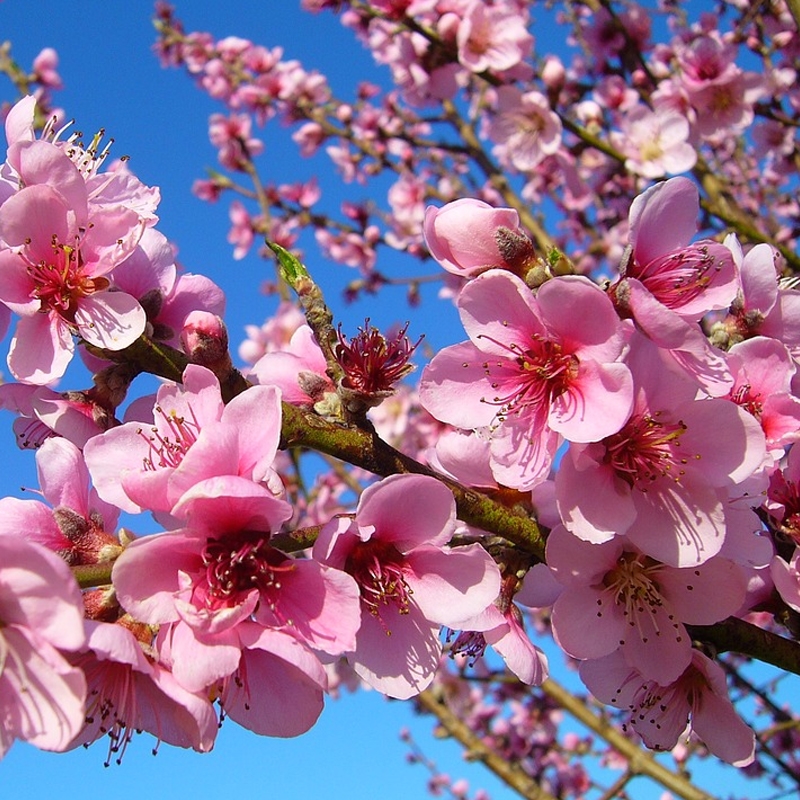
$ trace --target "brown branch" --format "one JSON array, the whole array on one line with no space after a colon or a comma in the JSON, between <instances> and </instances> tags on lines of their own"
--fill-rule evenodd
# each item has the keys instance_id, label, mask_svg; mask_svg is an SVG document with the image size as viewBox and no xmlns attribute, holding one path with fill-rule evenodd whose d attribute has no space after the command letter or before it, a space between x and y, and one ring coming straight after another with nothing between
<instances>
[{"instance_id":1,"label":"brown branch","mask_svg":"<svg viewBox=\"0 0 800 800\"><path fill-rule=\"evenodd\" d=\"M712 796L699 789L682 776L668 769L647 752L641 749L637 743L628 738L609 722L593 712L584 700L574 695L552 679L548 679L542 686L543 691L560 706L615 749L627 760L629 772L646 776L659 783L671 792L685 800L714 800Z\"/></svg>"},{"instance_id":2,"label":"brown branch","mask_svg":"<svg viewBox=\"0 0 800 800\"><path fill-rule=\"evenodd\" d=\"M689 633L693 638L705 644L713 646L717 652L736 652L773 665L784 671L800 675L800 643L780 636L741 619L730 617L711 626L687 626Z\"/></svg>"},{"instance_id":3,"label":"brown branch","mask_svg":"<svg viewBox=\"0 0 800 800\"><path fill-rule=\"evenodd\" d=\"M444 704L435 695L429 688L414 699L423 710L434 715L447 733L458 741L466 750L467 758L481 762L513 790L527 800L556 800L556 798L543 789L526 773L512 761L496 753Z\"/></svg>"}]
</instances>

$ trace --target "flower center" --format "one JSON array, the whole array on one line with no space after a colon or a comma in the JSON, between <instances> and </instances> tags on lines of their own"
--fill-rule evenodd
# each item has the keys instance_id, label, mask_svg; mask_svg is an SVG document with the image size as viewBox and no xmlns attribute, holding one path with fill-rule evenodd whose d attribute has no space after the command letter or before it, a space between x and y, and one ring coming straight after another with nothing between
<instances>
[{"instance_id":1,"label":"flower center","mask_svg":"<svg viewBox=\"0 0 800 800\"><path fill-rule=\"evenodd\" d=\"M559 343L534 335L526 348L515 343L504 345L482 334L481 338L485 338L505 348L513 358L495 362L484 362L483 367L487 375L492 378L491 387L498 390L498 394L491 398L482 398L483 402L499 406L498 421L503 422L508 415L529 413L546 417L550 405L554 399L566 392L577 373L578 361L574 355L565 353Z\"/></svg>"},{"instance_id":2,"label":"flower center","mask_svg":"<svg viewBox=\"0 0 800 800\"><path fill-rule=\"evenodd\" d=\"M685 473L684 467L689 459L679 452L680 439L687 426L681 421L670 423L661 422L649 415L642 415L631 418L621 431L605 439L606 452L604 461L612 466L616 473L631 486L643 491L647 491L647 484L655 481L659 478L669 477L677 482Z\"/></svg>"},{"instance_id":3,"label":"flower center","mask_svg":"<svg viewBox=\"0 0 800 800\"><path fill-rule=\"evenodd\" d=\"M728 398L738 405L742 407L757 419L760 419L763 412L763 401L761 392L753 392L751 384L746 383L731 391Z\"/></svg>"},{"instance_id":4,"label":"flower center","mask_svg":"<svg viewBox=\"0 0 800 800\"><path fill-rule=\"evenodd\" d=\"M386 337L377 329L369 325L367 318L364 328L359 328L358 334L348 341L341 331L341 325L338 331L338 341L334 347L334 353L345 374L342 382L345 387L365 395L373 395L391 391L394 385L415 368L408 362L423 337L413 344L406 335L408 323L393 336Z\"/></svg>"},{"instance_id":5,"label":"flower center","mask_svg":"<svg viewBox=\"0 0 800 800\"><path fill-rule=\"evenodd\" d=\"M405 559L393 544L377 540L369 540L355 545L346 561L345 570L358 582L362 602L372 616L376 617L388 635L392 634L381 615L381 610L393 604L400 614L408 614L412 592L406 581L404 573Z\"/></svg>"},{"instance_id":6,"label":"flower center","mask_svg":"<svg viewBox=\"0 0 800 800\"><path fill-rule=\"evenodd\" d=\"M699 242L656 258L644 266L631 261L626 270L627 276L639 279L659 302L670 308L680 307L701 294L712 281L722 267L708 245Z\"/></svg>"},{"instance_id":7,"label":"flower center","mask_svg":"<svg viewBox=\"0 0 800 800\"><path fill-rule=\"evenodd\" d=\"M188 420L184 417L179 415L173 410L168 413L160 406L155 406L154 413L159 424L150 428L150 435L145 434L144 429L138 429L137 433L149 444L149 453L143 460L143 468L147 471L155 471L160 468L169 467L174 468L179 465L190 448L196 442L200 427L192 413L192 420Z\"/></svg>"},{"instance_id":8,"label":"flower center","mask_svg":"<svg viewBox=\"0 0 800 800\"><path fill-rule=\"evenodd\" d=\"M281 588L281 576L295 569L292 560L268 544L268 537L259 532L253 533L244 531L219 539L208 539L201 555L205 571L205 585L198 587L206 606L212 609L235 606L242 601L243 597L255 589L262 595L267 595Z\"/></svg>"},{"instance_id":9,"label":"flower center","mask_svg":"<svg viewBox=\"0 0 800 800\"><path fill-rule=\"evenodd\" d=\"M69 322L73 322L78 303L81 298L108 288L110 282L104 277L91 277L83 274L83 262L79 248L59 243L54 235L51 244L54 256L52 260L42 260L36 264L30 264L26 269L34 284L33 295L41 302L41 312L54 312Z\"/></svg>"},{"instance_id":10,"label":"flower center","mask_svg":"<svg viewBox=\"0 0 800 800\"><path fill-rule=\"evenodd\" d=\"M618 560L614 568L604 576L603 583L613 594L616 604L623 607L623 615L633 625L639 613L648 611L652 612L664 603L655 579L662 566L656 562L633 553L624 553Z\"/></svg>"}]
</instances>

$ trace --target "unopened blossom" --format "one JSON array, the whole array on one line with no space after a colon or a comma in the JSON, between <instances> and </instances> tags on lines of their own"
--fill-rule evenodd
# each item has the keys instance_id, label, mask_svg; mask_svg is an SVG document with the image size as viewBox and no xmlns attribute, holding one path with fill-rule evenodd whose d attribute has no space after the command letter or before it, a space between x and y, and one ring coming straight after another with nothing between
<instances>
[{"instance_id":1,"label":"unopened blossom","mask_svg":"<svg viewBox=\"0 0 800 800\"><path fill-rule=\"evenodd\" d=\"M0 759L4 756L15 740L20 738L43 750L64 751L83 725L86 682L83 673L68 662L61 651L75 651L84 646L83 607L78 586L68 567L58 556L41 546L17 536L0 534Z\"/></svg>"},{"instance_id":2,"label":"unopened blossom","mask_svg":"<svg viewBox=\"0 0 800 800\"><path fill-rule=\"evenodd\" d=\"M664 685L678 678L691 661L691 638L685 625L711 625L736 612L744 602L746 586L745 574L734 563L721 558L714 558L699 566L679 569L662 564L639 552L620 536L599 545L584 542L559 525L548 536L546 562L564 588L556 600L552 612L553 633L560 647L571 656L582 659L601 657L620 649L627 662L643 675Z\"/></svg>"},{"instance_id":3,"label":"unopened blossom","mask_svg":"<svg viewBox=\"0 0 800 800\"><path fill-rule=\"evenodd\" d=\"M483 201L472 198L461 198L438 208L430 206L426 209L424 224L425 243L434 259L448 272L465 277L472 277L491 268L509 268L532 254L532 245L521 231L518 211L510 208L496 208Z\"/></svg>"},{"instance_id":4,"label":"unopened blossom","mask_svg":"<svg viewBox=\"0 0 800 800\"><path fill-rule=\"evenodd\" d=\"M161 742L205 752L212 749L217 734L217 717L209 700L201 695L189 692L178 684L168 669L147 655L134 634L121 624L87 621L88 642L86 651L72 657L72 662L81 669L86 677L88 690L85 723L73 740L71 747L87 746L105 736L109 739L107 767L113 757L119 764L135 734L145 731L156 737L156 751Z\"/></svg>"},{"instance_id":5,"label":"unopened blossom","mask_svg":"<svg viewBox=\"0 0 800 800\"><path fill-rule=\"evenodd\" d=\"M520 489L529 489L546 478L560 436L575 442L598 441L618 431L629 417L632 400L632 382L629 368L619 361L625 342L622 326L604 292L580 276L548 280L535 296L521 280L504 271L492 270L467 283L458 299L459 311L470 341L443 349L424 370L419 393L424 406L437 418L463 429L486 427L492 429L491 468L498 483Z\"/></svg>"},{"instance_id":6,"label":"unopened blossom","mask_svg":"<svg viewBox=\"0 0 800 800\"><path fill-rule=\"evenodd\" d=\"M642 677L637 671L628 665L620 652L582 663L580 669L581 678L595 697L605 703L631 712L629 726L641 736L647 746L657 750L671 750L688 730L697 735L715 756L735 766L745 766L754 760L755 735L737 714L729 698L723 669L697 650L693 650L690 664L676 680L664 685Z\"/></svg>"},{"instance_id":7,"label":"unopened blossom","mask_svg":"<svg viewBox=\"0 0 800 800\"><path fill-rule=\"evenodd\" d=\"M555 154L561 146L562 127L560 119L551 109L547 97L536 91L521 92L514 87L504 86L497 90L497 109L488 126L488 136L495 145L493 151L500 160L523 172L534 170L546 157Z\"/></svg>"},{"instance_id":8,"label":"unopened blossom","mask_svg":"<svg viewBox=\"0 0 800 800\"><path fill-rule=\"evenodd\" d=\"M359 499L354 519L344 517L333 520L323 529L312 551L315 559L351 574L360 589L361 623L354 648L345 656L365 682L389 696L405 699L423 691L433 680L442 652L439 634L442 625L459 630L461 622L482 612L496 599L500 586L500 575L493 561L479 543L449 549L447 545L455 529L455 501L446 486L432 477L401 474L390 476L367 488Z\"/></svg>"}]
</instances>

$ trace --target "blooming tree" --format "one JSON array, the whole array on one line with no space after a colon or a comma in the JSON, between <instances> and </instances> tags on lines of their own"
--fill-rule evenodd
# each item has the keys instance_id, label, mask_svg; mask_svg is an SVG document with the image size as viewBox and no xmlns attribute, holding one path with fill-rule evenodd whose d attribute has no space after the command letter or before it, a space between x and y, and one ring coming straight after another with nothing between
<instances>
[{"instance_id":1,"label":"blooming tree","mask_svg":"<svg viewBox=\"0 0 800 800\"><path fill-rule=\"evenodd\" d=\"M568 3L554 17L565 42L555 53L535 38L535 20L553 10L529 0L303 0L309 14L336 13L390 77L337 99L324 76L251 40L186 31L170 5L156 5L157 53L165 67L184 69L221 107L208 124L221 166L194 187L203 200L229 199L233 259L256 247L275 264L276 312L239 344L236 367L223 319L225 295L210 277L180 271L156 215L160 197L101 143L73 133L52 100L59 83L57 53L43 50L29 75L8 57L1 63L23 94L5 110L6 157L0 172L0 323L12 332L0 405L14 412L18 444L34 451L43 500L0 498L0 757L18 738L60 752L106 737L109 757L119 759L139 731L171 745L209 752L224 718L261 735L291 737L309 731L338 687L363 685L414 703L524 798L613 797L642 774L685 799L709 796L687 778L693 762L712 757L787 792L800 785L798 715L756 677L758 663L800 675L800 420L797 93L799 11L793 2L753 5L732 0L695 18L679 4ZM438 302L455 305L465 334L432 354L407 324L346 332L330 311L306 246L315 242L325 257L351 272L347 300L367 300L398 282L416 307L422 283L438 283ZM325 211L317 183L274 184L259 129L277 121L286 125L301 157L332 162L344 183L376 188L373 199ZM92 388L57 388L77 353L91 376ZM394 276L381 265L390 250L423 266L415 277ZM463 799L469 787L433 774L431 787ZM130 398L144 372L162 379L155 394ZM592 775L593 758L619 771L618 779L602 786ZM137 515L152 515L160 532L137 536ZM584 687L569 692L555 676L572 669Z\"/></svg>"}]
</instances>

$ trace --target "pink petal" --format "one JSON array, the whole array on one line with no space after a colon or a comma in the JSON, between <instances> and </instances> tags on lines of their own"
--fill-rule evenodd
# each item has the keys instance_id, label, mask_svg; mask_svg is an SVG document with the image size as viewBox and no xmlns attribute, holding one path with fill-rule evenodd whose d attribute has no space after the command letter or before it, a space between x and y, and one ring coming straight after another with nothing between
<instances>
[{"instance_id":1,"label":"pink petal","mask_svg":"<svg viewBox=\"0 0 800 800\"><path fill-rule=\"evenodd\" d=\"M74 319L80 334L86 341L99 347L115 351L123 349L136 341L143 332L146 324L146 318L144 310L135 298L123 292L111 291L102 291L82 298L76 310Z\"/></svg>"},{"instance_id":2,"label":"pink petal","mask_svg":"<svg viewBox=\"0 0 800 800\"><path fill-rule=\"evenodd\" d=\"M408 554L407 562L414 575L408 577L409 586L413 591L413 600L427 619L455 629L461 628L463 621L481 612L497 598L500 588L500 572L491 558L479 543L445 550L430 547L421 547Z\"/></svg>"},{"instance_id":3,"label":"pink petal","mask_svg":"<svg viewBox=\"0 0 800 800\"><path fill-rule=\"evenodd\" d=\"M685 246L696 233L699 210L699 193L694 183L687 178L676 177L656 184L634 199L629 212L630 240L636 261L643 265L662 255Z\"/></svg>"},{"instance_id":4,"label":"pink petal","mask_svg":"<svg viewBox=\"0 0 800 800\"><path fill-rule=\"evenodd\" d=\"M421 545L444 546L453 534L455 522L455 502L449 489L442 483L434 478L422 475L399 474L390 476L367 488L361 496L357 510L357 519L360 527L374 526L376 530L372 537L394 544L401 553L406 553Z\"/></svg>"},{"instance_id":5,"label":"pink petal","mask_svg":"<svg viewBox=\"0 0 800 800\"><path fill-rule=\"evenodd\" d=\"M552 400L548 421L550 428L573 442L596 442L619 431L630 416L633 405L633 380L629 367L620 363L599 364L592 361L582 361L579 367L578 375L567 390Z\"/></svg>"},{"instance_id":6,"label":"pink petal","mask_svg":"<svg viewBox=\"0 0 800 800\"><path fill-rule=\"evenodd\" d=\"M0 743L0 757L14 738L20 738L41 749L55 751L64 751L83 725L85 711L86 681L81 670L73 667L51 646L24 629L11 625L5 625L0 633L5 657L0 677L0 717L3 721Z\"/></svg>"},{"instance_id":7,"label":"pink petal","mask_svg":"<svg viewBox=\"0 0 800 800\"><path fill-rule=\"evenodd\" d=\"M362 623L358 633L356 651L347 657L357 674L372 687L389 696L399 699L407 699L424 690L433 680L441 655L441 645L439 639L440 626L427 621L417 607L412 604L407 614L400 614L397 606L391 605L381 608L381 616L386 628L374 616L365 612L362 616Z\"/></svg>"},{"instance_id":8,"label":"pink petal","mask_svg":"<svg viewBox=\"0 0 800 800\"><path fill-rule=\"evenodd\" d=\"M560 647L568 654L579 659L596 658L608 655L617 649L625 638L627 625L610 592L603 592L591 586L571 586L564 591L555 602L553 608L553 633Z\"/></svg>"},{"instance_id":9,"label":"pink petal","mask_svg":"<svg viewBox=\"0 0 800 800\"><path fill-rule=\"evenodd\" d=\"M193 574L203 569L201 554L202 545L196 537L191 537L182 530L147 536L136 540L126 548L114 564L112 579L120 604L137 619L152 624L162 624L176 621L178 617L174 601L175 594L180 590L179 572Z\"/></svg>"},{"instance_id":10,"label":"pink petal","mask_svg":"<svg viewBox=\"0 0 800 800\"><path fill-rule=\"evenodd\" d=\"M74 344L70 330L60 319L49 314L37 314L19 319L8 355L8 366L15 378L20 381L40 385L49 383L63 376L74 352Z\"/></svg>"}]
</instances>

